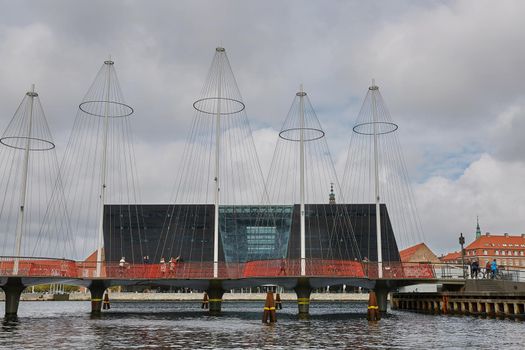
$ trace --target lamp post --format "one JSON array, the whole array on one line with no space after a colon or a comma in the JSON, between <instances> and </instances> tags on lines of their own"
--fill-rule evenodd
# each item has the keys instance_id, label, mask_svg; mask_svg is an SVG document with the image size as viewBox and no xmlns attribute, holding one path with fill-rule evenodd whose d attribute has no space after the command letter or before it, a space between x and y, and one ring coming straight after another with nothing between
<instances>
[{"instance_id":1,"label":"lamp post","mask_svg":"<svg viewBox=\"0 0 525 350\"><path fill-rule=\"evenodd\" d=\"M461 246L461 252L462 264L463 274L463 278L466 279L465 260L465 254L464 247L465 239L462 233L460 233L459 242L459 243Z\"/></svg>"}]
</instances>

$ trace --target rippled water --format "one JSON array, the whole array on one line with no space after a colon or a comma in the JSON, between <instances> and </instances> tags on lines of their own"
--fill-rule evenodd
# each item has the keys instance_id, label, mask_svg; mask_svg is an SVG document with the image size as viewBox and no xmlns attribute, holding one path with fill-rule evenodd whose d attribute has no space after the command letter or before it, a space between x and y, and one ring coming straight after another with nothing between
<instances>
[{"instance_id":1,"label":"rippled water","mask_svg":"<svg viewBox=\"0 0 525 350\"><path fill-rule=\"evenodd\" d=\"M277 323L271 326L262 324L262 304L258 302L228 302L223 305L223 316L209 316L194 302L162 303L158 302L138 303L112 303L112 309L96 319L89 315L89 302L21 302L18 321L4 321L0 333L0 349L41 348L71 349L75 348L90 349L111 348L120 349L147 348L180 348L184 349L201 348L264 348L268 349L289 348L334 348L431 349L445 348L452 349L478 348L525 349L524 322L520 321L487 319L455 316L437 316L394 311L377 323L369 323L365 316L366 304L360 302L316 303L311 305L311 316L309 320L298 320L295 303L285 303L284 309L279 311ZM2 304L0 312L4 313Z\"/></svg>"}]
</instances>

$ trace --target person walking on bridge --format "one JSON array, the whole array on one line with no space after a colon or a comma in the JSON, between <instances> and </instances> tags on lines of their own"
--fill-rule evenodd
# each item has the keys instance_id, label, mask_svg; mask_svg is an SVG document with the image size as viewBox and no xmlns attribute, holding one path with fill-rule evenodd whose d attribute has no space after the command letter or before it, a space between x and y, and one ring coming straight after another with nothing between
<instances>
[{"instance_id":1,"label":"person walking on bridge","mask_svg":"<svg viewBox=\"0 0 525 350\"><path fill-rule=\"evenodd\" d=\"M160 260L160 271L163 276L166 272L166 262L164 257L163 256Z\"/></svg>"},{"instance_id":2,"label":"person walking on bridge","mask_svg":"<svg viewBox=\"0 0 525 350\"><path fill-rule=\"evenodd\" d=\"M497 265L496 259L494 259L491 264L491 270L493 280L495 278L496 278L498 266Z\"/></svg>"},{"instance_id":3,"label":"person walking on bridge","mask_svg":"<svg viewBox=\"0 0 525 350\"><path fill-rule=\"evenodd\" d=\"M471 264L471 278L476 279L478 278L479 267L479 263L478 260L474 260Z\"/></svg>"},{"instance_id":4,"label":"person walking on bridge","mask_svg":"<svg viewBox=\"0 0 525 350\"><path fill-rule=\"evenodd\" d=\"M125 258L124 256L122 257L121 258L119 262L119 274L121 278L123 276L126 264Z\"/></svg>"},{"instance_id":5,"label":"person walking on bridge","mask_svg":"<svg viewBox=\"0 0 525 350\"><path fill-rule=\"evenodd\" d=\"M485 276L483 276L487 279L489 279L491 276L491 264L490 260L488 261L487 262L485 268Z\"/></svg>"},{"instance_id":6,"label":"person walking on bridge","mask_svg":"<svg viewBox=\"0 0 525 350\"><path fill-rule=\"evenodd\" d=\"M282 275L280 274L286 275L286 259L282 258L280 262L280 269L278 275Z\"/></svg>"},{"instance_id":7,"label":"person walking on bridge","mask_svg":"<svg viewBox=\"0 0 525 350\"><path fill-rule=\"evenodd\" d=\"M171 257L169 261L169 270L170 274L173 274L175 270L175 266L176 262L175 258Z\"/></svg>"}]
</instances>

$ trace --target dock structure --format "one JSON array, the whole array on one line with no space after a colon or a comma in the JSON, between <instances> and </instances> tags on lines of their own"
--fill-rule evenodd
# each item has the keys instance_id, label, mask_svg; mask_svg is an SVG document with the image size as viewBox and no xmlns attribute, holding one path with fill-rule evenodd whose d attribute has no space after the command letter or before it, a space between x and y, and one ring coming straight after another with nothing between
<instances>
[{"instance_id":1,"label":"dock structure","mask_svg":"<svg viewBox=\"0 0 525 350\"><path fill-rule=\"evenodd\" d=\"M525 319L525 282L520 282L493 280L468 280L463 288L457 291L449 290L445 290L438 292L413 292L393 293L391 300L393 310L402 310L435 314L443 314L481 316L496 317L512 317Z\"/></svg>"}]
</instances>

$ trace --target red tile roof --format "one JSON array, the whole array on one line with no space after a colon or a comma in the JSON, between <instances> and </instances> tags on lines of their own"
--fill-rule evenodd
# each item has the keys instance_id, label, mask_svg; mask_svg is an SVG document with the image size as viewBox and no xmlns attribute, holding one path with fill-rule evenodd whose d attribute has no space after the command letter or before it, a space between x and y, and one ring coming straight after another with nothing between
<instances>
[{"instance_id":1,"label":"red tile roof","mask_svg":"<svg viewBox=\"0 0 525 350\"><path fill-rule=\"evenodd\" d=\"M499 235L484 235L477 239L466 247L466 250L477 249L484 249L493 247L504 248L521 249L525 249L525 237L521 236Z\"/></svg>"},{"instance_id":2,"label":"red tile roof","mask_svg":"<svg viewBox=\"0 0 525 350\"><path fill-rule=\"evenodd\" d=\"M420 243L400 251L400 258L402 262L435 262L435 263L439 262L439 258L435 255L425 243Z\"/></svg>"},{"instance_id":3,"label":"red tile roof","mask_svg":"<svg viewBox=\"0 0 525 350\"><path fill-rule=\"evenodd\" d=\"M454 261L460 258L461 256L461 252L451 252L453 253L449 253L441 258L441 260L446 262L447 261Z\"/></svg>"},{"instance_id":4,"label":"red tile roof","mask_svg":"<svg viewBox=\"0 0 525 350\"><path fill-rule=\"evenodd\" d=\"M408 261L412 255L416 253L420 247L421 248L425 246L425 244L423 243L419 243L419 244L412 246L400 251L399 253L400 255L401 261Z\"/></svg>"},{"instance_id":5,"label":"red tile roof","mask_svg":"<svg viewBox=\"0 0 525 350\"><path fill-rule=\"evenodd\" d=\"M98 250L96 250L88 256L85 260L85 262L96 262L97 260L97 256ZM104 248L102 248L102 260L104 260Z\"/></svg>"}]
</instances>

